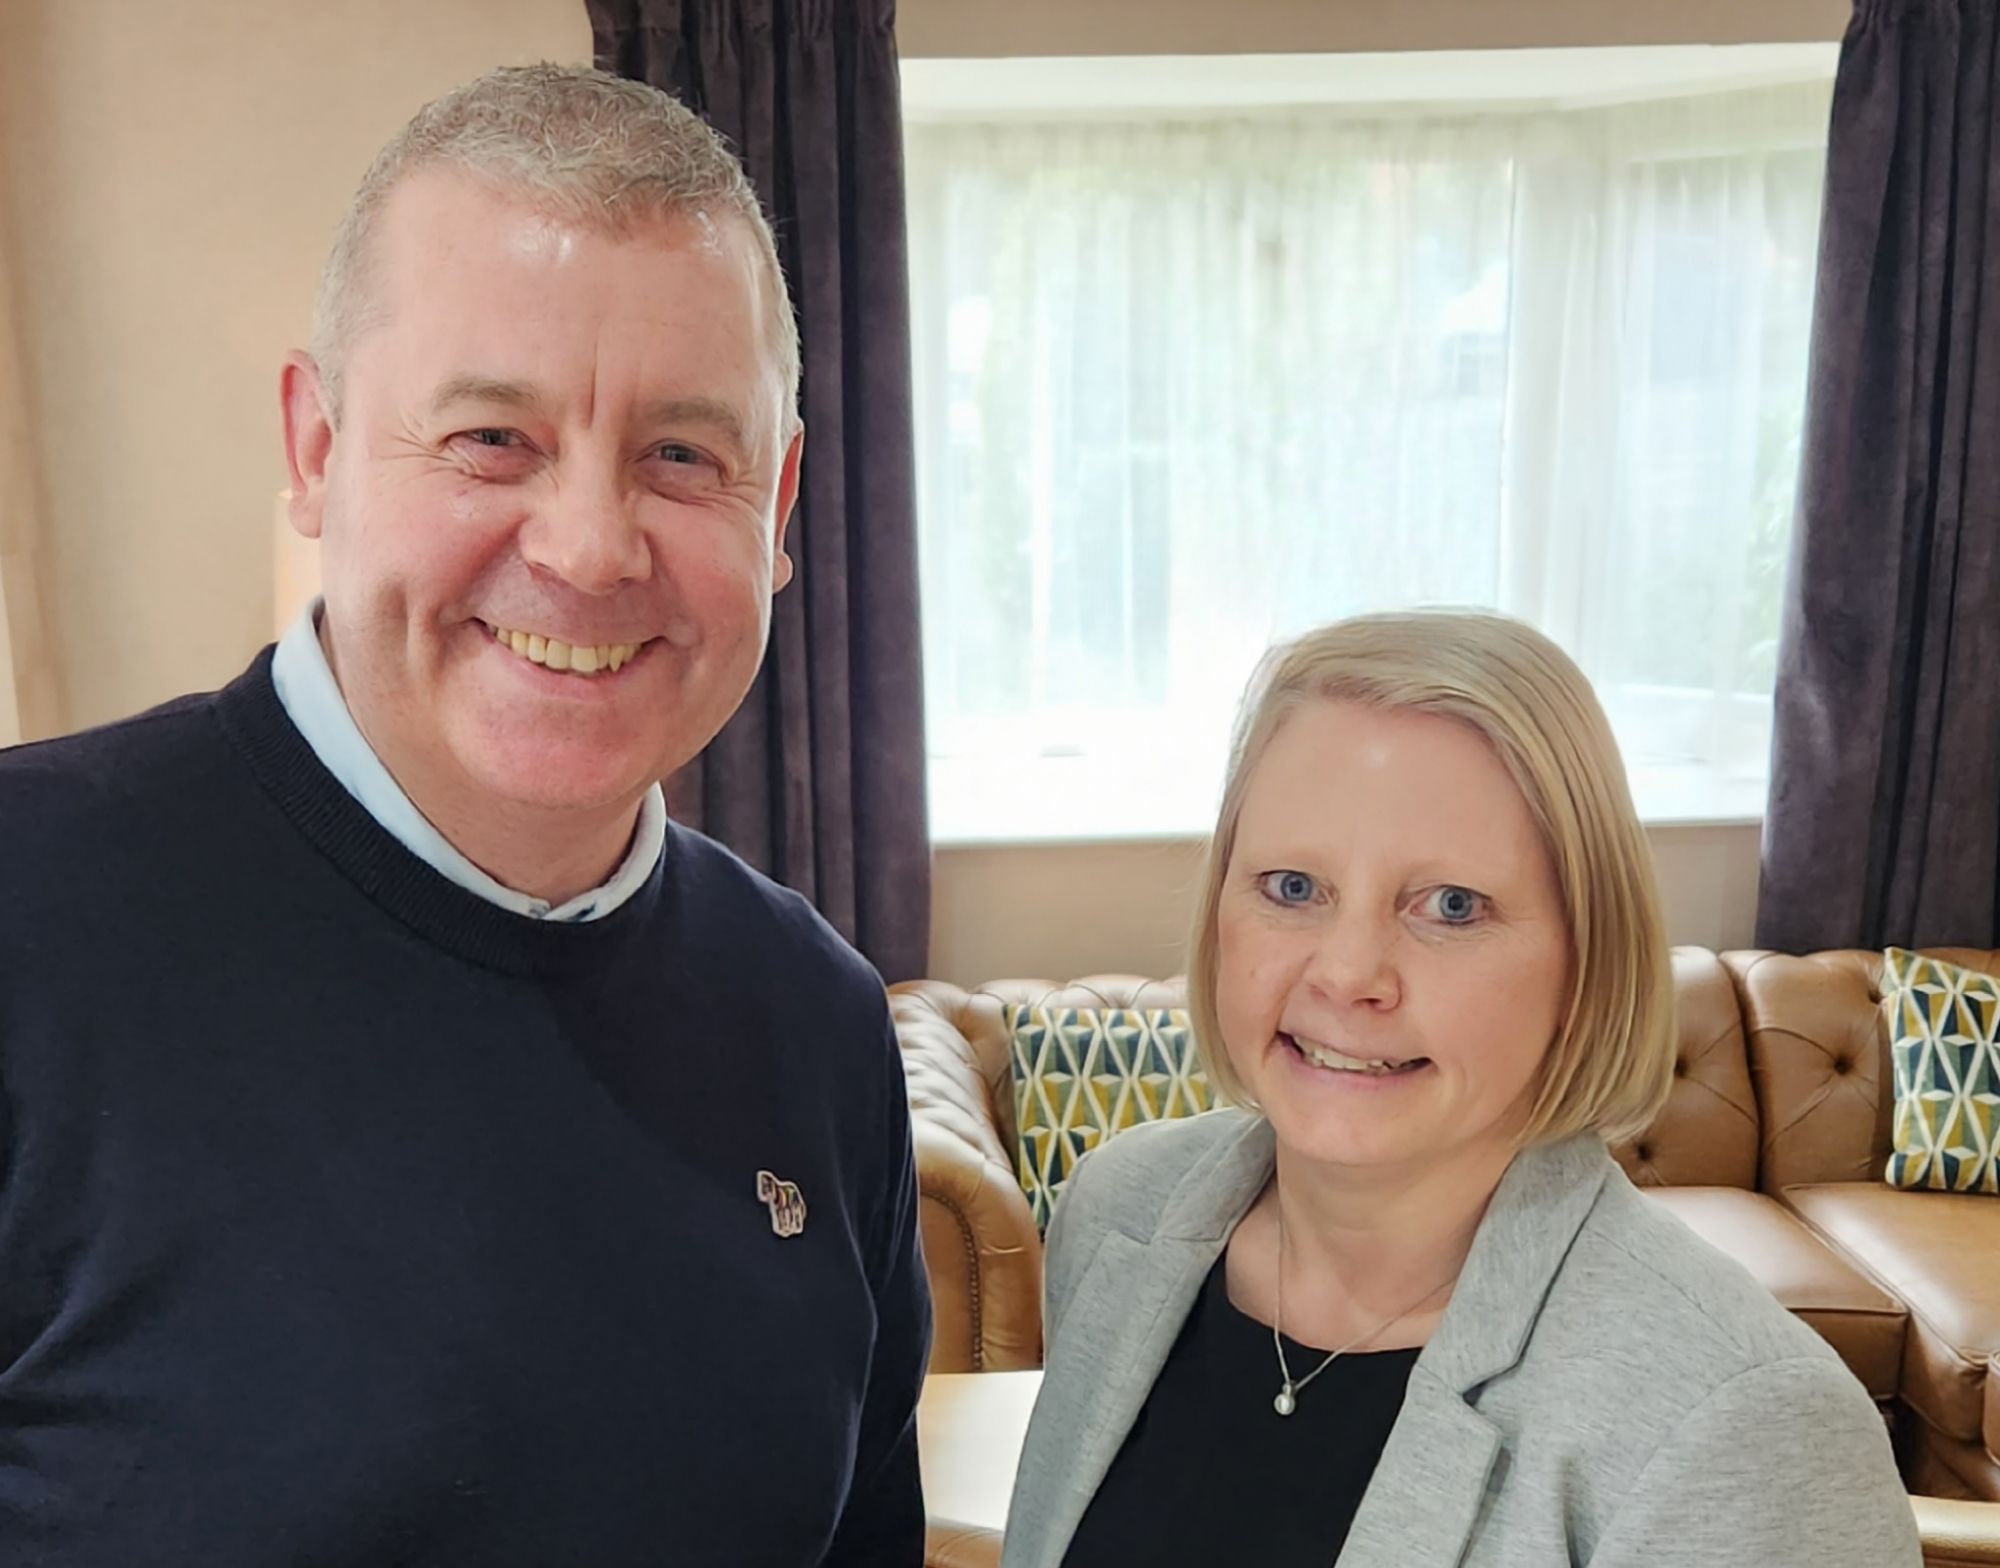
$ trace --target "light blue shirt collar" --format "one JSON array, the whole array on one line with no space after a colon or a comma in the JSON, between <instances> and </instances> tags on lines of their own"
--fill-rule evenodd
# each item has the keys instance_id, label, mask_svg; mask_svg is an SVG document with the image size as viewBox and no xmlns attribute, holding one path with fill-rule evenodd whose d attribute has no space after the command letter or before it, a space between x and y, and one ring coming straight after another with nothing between
<instances>
[{"instance_id":1,"label":"light blue shirt collar","mask_svg":"<svg viewBox=\"0 0 2000 1568\"><path fill-rule=\"evenodd\" d=\"M322 601L316 598L299 615L279 643L271 670L278 698L306 742L341 785L395 838L445 877L505 910L533 918L574 923L602 918L629 900L646 882L664 852L667 818L663 792L657 782L643 797L632 843L623 862L605 883L557 905L504 886L469 860L420 813L375 753L356 725L324 654L315 629Z\"/></svg>"}]
</instances>

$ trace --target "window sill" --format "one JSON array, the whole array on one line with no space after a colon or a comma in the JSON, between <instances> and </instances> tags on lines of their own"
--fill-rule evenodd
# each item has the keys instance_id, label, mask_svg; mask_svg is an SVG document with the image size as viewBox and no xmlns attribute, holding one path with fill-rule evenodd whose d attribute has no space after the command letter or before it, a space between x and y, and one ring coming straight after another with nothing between
<instances>
[{"instance_id":1,"label":"window sill","mask_svg":"<svg viewBox=\"0 0 2000 1568\"><path fill-rule=\"evenodd\" d=\"M1099 756L1035 757L932 757L930 767L929 807L932 844L946 849L1096 843L1183 843L1204 838L1212 827L1221 789L1220 761L1150 755L1128 759ZM1650 831L1759 826L1763 819L1767 782L1763 777L1727 775L1702 765L1640 765L1629 771L1640 822Z\"/></svg>"}]
</instances>

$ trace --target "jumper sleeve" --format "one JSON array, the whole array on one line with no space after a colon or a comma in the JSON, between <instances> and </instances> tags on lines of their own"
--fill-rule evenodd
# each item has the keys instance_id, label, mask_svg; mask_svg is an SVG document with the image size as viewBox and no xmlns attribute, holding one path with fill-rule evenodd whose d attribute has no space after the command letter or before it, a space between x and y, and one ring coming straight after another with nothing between
<instances>
[{"instance_id":1,"label":"jumper sleeve","mask_svg":"<svg viewBox=\"0 0 2000 1568\"><path fill-rule=\"evenodd\" d=\"M1771 1362L1739 1374L1716 1390L1673 1431L1647 1465L1588 1559L1590 1568L1826 1568L1920 1568L1922 1556L1911 1507L1898 1478L1882 1421L1864 1391L1839 1362L1814 1357Z\"/></svg>"},{"instance_id":2,"label":"jumper sleeve","mask_svg":"<svg viewBox=\"0 0 2000 1568\"><path fill-rule=\"evenodd\" d=\"M824 1561L826 1568L921 1568L925 1547L925 1517L918 1463L916 1408L927 1362L931 1333L931 1300L919 1242L916 1177L907 1100L898 1047L885 1015L886 1087L881 1114L868 1128L888 1152L886 1174L878 1197L870 1258L877 1313L877 1330L858 1435L854 1471L841 1519Z\"/></svg>"}]
</instances>

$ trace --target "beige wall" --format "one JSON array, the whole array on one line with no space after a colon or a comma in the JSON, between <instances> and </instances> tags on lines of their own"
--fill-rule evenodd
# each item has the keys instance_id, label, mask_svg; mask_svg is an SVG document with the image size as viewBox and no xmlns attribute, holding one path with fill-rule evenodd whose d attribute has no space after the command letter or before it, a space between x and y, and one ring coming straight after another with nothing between
<instances>
[{"instance_id":1,"label":"beige wall","mask_svg":"<svg viewBox=\"0 0 2000 1568\"><path fill-rule=\"evenodd\" d=\"M68 696L59 727L80 727L230 678L270 634L272 497L283 483L275 384L282 353L304 340L320 256L349 194L373 152L424 99L492 64L589 57L584 0L339 0L339 4L249 4L242 0L7 0L0 7L0 191L14 237L18 313L40 458L52 636Z\"/></svg>"},{"instance_id":2,"label":"beige wall","mask_svg":"<svg viewBox=\"0 0 2000 1568\"><path fill-rule=\"evenodd\" d=\"M53 729L61 722L62 705L52 649L44 632L47 587L42 545L40 455L34 436L37 422L28 399L14 296L14 263L5 207L0 207L0 746ZM7 133L0 120L0 139Z\"/></svg>"},{"instance_id":3,"label":"beige wall","mask_svg":"<svg viewBox=\"0 0 2000 1568\"><path fill-rule=\"evenodd\" d=\"M1073 845L941 846L934 855L932 976L969 986L997 978L1028 977L1065 980L1103 972L1161 976L1181 972L1184 941L1199 877L1200 845L1192 840ZM1756 899L1760 829L1754 824L1655 827L1649 830L1670 942L1725 949L1751 946Z\"/></svg>"},{"instance_id":4,"label":"beige wall","mask_svg":"<svg viewBox=\"0 0 2000 1568\"><path fill-rule=\"evenodd\" d=\"M275 387L281 354L304 339L319 256L350 190L375 149L424 98L495 63L588 57L584 0L345 0L326 5L210 0L0 0L0 234L11 233L23 366L15 434L26 425L43 528L46 627L68 700L26 725L35 734L97 722L230 678L270 633L272 496L282 483ZM1846 21L1846 0L1684 0L1676 5L1603 0L1080 0L902 0L901 39L906 54L1261 51L1835 38ZM934 939L936 972L969 982L1001 973L1174 968L1195 859L1189 844L940 849ZM1675 939L1724 946L1747 942L1754 899L1755 829L1660 830L1654 834Z\"/></svg>"},{"instance_id":5,"label":"beige wall","mask_svg":"<svg viewBox=\"0 0 2000 1568\"><path fill-rule=\"evenodd\" d=\"M1840 39L1851 11L1849 0L1442 0L1075 0L899 0L898 46L906 57L988 57L1056 55L1328 52L1808 41Z\"/></svg>"}]
</instances>

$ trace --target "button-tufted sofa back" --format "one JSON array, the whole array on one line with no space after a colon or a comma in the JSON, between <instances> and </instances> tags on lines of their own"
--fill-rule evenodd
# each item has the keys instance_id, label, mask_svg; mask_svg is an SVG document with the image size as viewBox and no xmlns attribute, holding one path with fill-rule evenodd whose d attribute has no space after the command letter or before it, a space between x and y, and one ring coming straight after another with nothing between
<instances>
[{"instance_id":1,"label":"button-tufted sofa back","mask_svg":"<svg viewBox=\"0 0 2000 1568\"><path fill-rule=\"evenodd\" d=\"M1881 1179L1888 1159L1893 1086L1880 1004L1884 962L1880 951L1834 950L1802 956L1753 951L1721 955L1736 982L1759 1099L1764 1108L1761 1160L1762 1186L1773 1193L1792 1185ZM1926 948L1932 958L1988 972L2000 972L2000 949Z\"/></svg>"},{"instance_id":2,"label":"button-tufted sofa back","mask_svg":"<svg viewBox=\"0 0 2000 1568\"><path fill-rule=\"evenodd\" d=\"M1728 1186L1754 1190L1758 1184L1759 1107L1753 1088L1741 1014L1730 975L1712 951L1692 947L1675 949L1673 958L1679 1043L1672 1092L1666 1105L1647 1130L1612 1151L1637 1186Z\"/></svg>"},{"instance_id":3,"label":"button-tufted sofa back","mask_svg":"<svg viewBox=\"0 0 2000 1568\"><path fill-rule=\"evenodd\" d=\"M1128 975L1101 975L1062 984L1037 978L992 981L971 991L940 981L917 981L893 988L897 1028L904 1041L912 1104L925 1108L928 1120L945 1122L992 1161L1011 1171L1017 1130L1004 1008L1011 1003L1057 1007L1170 1009L1186 1006L1184 977L1154 980ZM1684 947L1674 953L1680 1043L1672 1098L1647 1133L1613 1151L1637 1184L1757 1186L1759 1120L1735 988L1714 952ZM909 1051L917 1037L929 1048Z\"/></svg>"}]
</instances>

